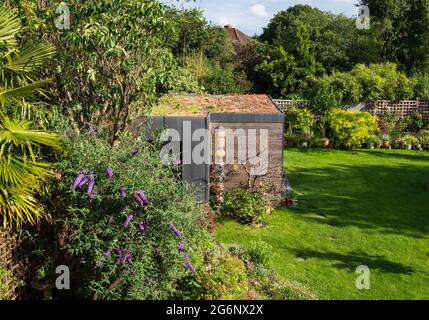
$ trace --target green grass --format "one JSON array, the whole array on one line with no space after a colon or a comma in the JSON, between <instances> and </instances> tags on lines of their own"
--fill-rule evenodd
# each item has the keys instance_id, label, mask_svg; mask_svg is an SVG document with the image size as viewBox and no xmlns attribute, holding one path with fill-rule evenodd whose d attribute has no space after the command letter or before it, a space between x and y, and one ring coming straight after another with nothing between
<instances>
[{"instance_id":1,"label":"green grass","mask_svg":"<svg viewBox=\"0 0 429 320\"><path fill-rule=\"evenodd\" d=\"M285 278L299 281L317 293L321 299L429 299L429 191L427 187L429 180L429 152L401 151L383 151L379 150L352 152L321 150L288 149L285 153L285 168L292 185L301 195L298 207L277 209L272 215L264 219L269 225L263 229L243 226L228 220L219 229L217 235L222 243L237 243L247 247L253 240L262 240L271 245L275 256L272 268ZM370 268L371 290L357 290L355 284L357 276L355 268L363 264Z\"/></svg>"}]
</instances>

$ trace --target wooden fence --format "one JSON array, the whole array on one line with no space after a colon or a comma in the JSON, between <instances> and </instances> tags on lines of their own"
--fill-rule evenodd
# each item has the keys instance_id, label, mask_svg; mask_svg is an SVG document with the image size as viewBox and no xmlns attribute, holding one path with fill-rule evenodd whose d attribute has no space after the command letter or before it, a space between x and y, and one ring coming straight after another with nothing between
<instances>
[{"instance_id":1,"label":"wooden fence","mask_svg":"<svg viewBox=\"0 0 429 320\"><path fill-rule=\"evenodd\" d=\"M397 102L382 100L367 104L367 111L374 115L379 115L387 111L396 113L403 117L409 116L415 113L422 115L425 119L429 120L429 101L411 100L406 100Z\"/></svg>"},{"instance_id":2,"label":"wooden fence","mask_svg":"<svg viewBox=\"0 0 429 320\"><path fill-rule=\"evenodd\" d=\"M417 113L421 115L426 119L429 120L429 101L411 100L406 100L397 102L385 100L381 100L370 103L366 103L362 110L367 111L374 115L379 115L386 111L394 112L398 114L403 117L409 116L414 113ZM311 101L305 100L273 100L280 109L284 112L291 107L311 107Z\"/></svg>"},{"instance_id":3,"label":"wooden fence","mask_svg":"<svg viewBox=\"0 0 429 320\"><path fill-rule=\"evenodd\" d=\"M29 264L28 251L26 245L20 236L5 230L0 227L0 262L5 268L8 274L12 275L12 277L6 275L4 279L0 279L4 285L5 284L8 289L7 295L12 299L24 299L26 295L26 288L19 283L28 279Z\"/></svg>"},{"instance_id":4,"label":"wooden fence","mask_svg":"<svg viewBox=\"0 0 429 320\"><path fill-rule=\"evenodd\" d=\"M288 108L295 107L301 108L305 107L309 107L311 106L311 102L307 100L289 100L273 99L273 101L284 113Z\"/></svg>"}]
</instances>

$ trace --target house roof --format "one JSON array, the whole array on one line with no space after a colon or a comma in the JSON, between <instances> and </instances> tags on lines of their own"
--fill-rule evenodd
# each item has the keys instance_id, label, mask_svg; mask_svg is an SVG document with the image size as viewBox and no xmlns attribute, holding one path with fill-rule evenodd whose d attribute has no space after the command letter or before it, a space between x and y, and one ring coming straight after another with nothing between
<instances>
[{"instance_id":1,"label":"house roof","mask_svg":"<svg viewBox=\"0 0 429 320\"><path fill-rule=\"evenodd\" d=\"M240 44L245 45L249 42L250 38L250 37L239 30L229 25L224 26L224 28L226 31L230 39L233 43L237 43Z\"/></svg>"},{"instance_id":2,"label":"house roof","mask_svg":"<svg viewBox=\"0 0 429 320\"><path fill-rule=\"evenodd\" d=\"M152 113L153 116L169 115L186 116L206 116L210 113L280 113L279 109L267 95L168 95L161 98L159 104L153 108Z\"/></svg>"}]
</instances>

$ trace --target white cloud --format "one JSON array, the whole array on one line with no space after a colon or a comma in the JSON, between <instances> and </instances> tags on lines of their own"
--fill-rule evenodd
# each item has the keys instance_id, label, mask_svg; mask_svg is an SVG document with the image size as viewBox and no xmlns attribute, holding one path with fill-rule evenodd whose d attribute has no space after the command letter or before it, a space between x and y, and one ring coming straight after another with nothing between
<instances>
[{"instance_id":1,"label":"white cloud","mask_svg":"<svg viewBox=\"0 0 429 320\"><path fill-rule=\"evenodd\" d=\"M260 4L255 4L250 7L250 11L254 16L259 17L264 17L268 16L268 14L264 5Z\"/></svg>"},{"instance_id":2,"label":"white cloud","mask_svg":"<svg viewBox=\"0 0 429 320\"><path fill-rule=\"evenodd\" d=\"M231 21L231 20L225 17L222 17L218 19L218 24L221 26L225 26L229 25L233 27L235 27L235 26Z\"/></svg>"}]
</instances>

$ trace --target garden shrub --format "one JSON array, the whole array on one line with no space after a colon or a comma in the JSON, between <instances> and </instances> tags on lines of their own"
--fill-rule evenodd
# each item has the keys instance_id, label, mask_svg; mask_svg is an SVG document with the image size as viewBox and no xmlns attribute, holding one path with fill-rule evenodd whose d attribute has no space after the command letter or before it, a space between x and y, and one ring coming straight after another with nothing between
<instances>
[{"instance_id":1,"label":"garden shrub","mask_svg":"<svg viewBox=\"0 0 429 320\"><path fill-rule=\"evenodd\" d=\"M292 130L293 133L297 134L301 134L310 132L312 128L314 120L314 116L309 109L293 107L288 109L285 113L285 128Z\"/></svg>"},{"instance_id":2,"label":"garden shrub","mask_svg":"<svg viewBox=\"0 0 429 320\"><path fill-rule=\"evenodd\" d=\"M250 224L260 222L261 218L266 211L268 204L263 191L261 190L252 191L245 188L237 188L230 191L225 192L225 199L223 209L223 214L232 217L241 223Z\"/></svg>"},{"instance_id":3,"label":"garden shrub","mask_svg":"<svg viewBox=\"0 0 429 320\"><path fill-rule=\"evenodd\" d=\"M257 299L282 300L317 300L318 296L304 285L296 281L284 279L280 279L275 272L261 265L257 265L250 274L252 287L257 293Z\"/></svg>"},{"instance_id":4,"label":"garden shrub","mask_svg":"<svg viewBox=\"0 0 429 320\"><path fill-rule=\"evenodd\" d=\"M220 247L216 247L211 250L206 251L201 265L197 264L198 273L189 275L183 282L183 297L186 299L201 299L205 300L230 299L242 299L248 288L248 278L244 262L237 256L231 255Z\"/></svg>"},{"instance_id":5,"label":"garden shrub","mask_svg":"<svg viewBox=\"0 0 429 320\"><path fill-rule=\"evenodd\" d=\"M247 253L249 257L254 264L259 264L264 266L268 266L272 260L272 254L273 248L265 242L261 241L253 241L247 249Z\"/></svg>"},{"instance_id":6,"label":"garden shrub","mask_svg":"<svg viewBox=\"0 0 429 320\"><path fill-rule=\"evenodd\" d=\"M64 213L56 216L63 221L67 234L68 242L64 245L68 253L78 264L73 272L80 283L74 284L80 289L79 296L101 299L165 299L176 297L180 291L178 284L181 279L197 271L193 265L201 254L200 243L211 242L207 233L199 224L202 212L201 208L196 204L192 191L169 166L164 166L160 161L159 146L122 137L117 147L112 147L93 133L64 139L65 151L58 165L62 178L59 182L55 201L59 206L56 210Z\"/></svg>"},{"instance_id":7,"label":"garden shrub","mask_svg":"<svg viewBox=\"0 0 429 320\"><path fill-rule=\"evenodd\" d=\"M376 118L368 113L364 112L351 112L340 109L334 109L330 116L330 126L336 141L346 148L358 148L366 141L373 139L375 139L376 135L379 131Z\"/></svg>"},{"instance_id":8,"label":"garden shrub","mask_svg":"<svg viewBox=\"0 0 429 320\"><path fill-rule=\"evenodd\" d=\"M415 77L416 80L415 93L418 98L425 100L429 100L429 73L420 73L422 74L417 74Z\"/></svg>"},{"instance_id":9,"label":"garden shrub","mask_svg":"<svg viewBox=\"0 0 429 320\"><path fill-rule=\"evenodd\" d=\"M384 140L388 140L393 142L397 140L409 130L413 126L411 117L402 117L397 113L388 111L384 111L381 115L378 116L378 126L382 135Z\"/></svg>"},{"instance_id":10,"label":"garden shrub","mask_svg":"<svg viewBox=\"0 0 429 320\"><path fill-rule=\"evenodd\" d=\"M417 136L419 143L426 147L426 148L429 147L429 130L422 130Z\"/></svg>"}]
</instances>

